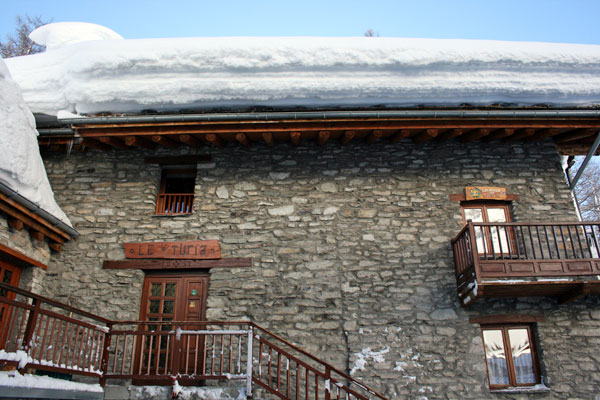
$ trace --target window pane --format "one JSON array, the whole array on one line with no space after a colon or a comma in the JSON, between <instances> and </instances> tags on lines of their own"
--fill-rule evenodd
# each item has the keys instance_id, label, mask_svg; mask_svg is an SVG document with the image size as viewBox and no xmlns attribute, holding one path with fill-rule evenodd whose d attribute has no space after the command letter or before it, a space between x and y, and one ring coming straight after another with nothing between
<instances>
[{"instance_id":1,"label":"window pane","mask_svg":"<svg viewBox=\"0 0 600 400\"><path fill-rule=\"evenodd\" d=\"M465 216L465 220L471 220L474 222L483 222L483 214L482 209L478 208L465 208L464 211Z\"/></svg>"},{"instance_id":2,"label":"window pane","mask_svg":"<svg viewBox=\"0 0 600 400\"><path fill-rule=\"evenodd\" d=\"M509 378L505 353L501 330L484 330L483 332L485 352L486 356L489 380L491 385L509 385Z\"/></svg>"},{"instance_id":3,"label":"window pane","mask_svg":"<svg viewBox=\"0 0 600 400\"><path fill-rule=\"evenodd\" d=\"M9 270L5 270L5 273L2 281L4 282L2 283L10 284L13 272Z\"/></svg>"},{"instance_id":4,"label":"window pane","mask_svg":"<svg viewBox=\"0 0 600 400\"><path fill-rule=\"evenodd\" d=\"M160 283L152 283L151 286L150 295L153 296L161 296L162 292L161 294L162 284Z\"/></svg>"},{"instance_id":5,"label":"window pane","mask_svg":"<svg viewBox=\"0 0 600 400\"><path fill-rule=\"evenodd\" d=\"M488 220L490 222L507 222L506 216L504 208L495 208L489 207L487 208Z\"/></svg>"},{"instance_id":6,"label":"window pane","mask_svg":"<svg viewBox=\"0 0 600 400\"><path fill-rule=\"evenodd\" d=\"M174 311L174 301L164 301L163 309L163 313L168 314L172 314Z\"/></svg>"},{"instance_id":7,"label":"window pane","mask_svg":"<svg viewBox=\"0 0 600 400\"><path fill-rule=\"evenodd\" d=\"M527 329L509 329L509 338L515 371L517 384L536 384L536 379L534 369L530 343Z\"/></svg>"},{"instance_id":8,"label":"window pane","mask_svg":"<svg viewBox=\"0 0 600 400\"><path fill-rule=\"evenodd\" d=\"M155 313L153 314L159 313L160 308L160 300L150 300L149 305L149 313Z\"/></svg>"},{"instance_id":9,"label":"window pane","mask_svg":"<svg viewBox=\"0 0 600 400\"><path fill-rule=\"evenodd\" d=\"M165 297L175 297L176 289L176 284L174 283L167 283L165 289Z\"/></svg>"}]
</instances>

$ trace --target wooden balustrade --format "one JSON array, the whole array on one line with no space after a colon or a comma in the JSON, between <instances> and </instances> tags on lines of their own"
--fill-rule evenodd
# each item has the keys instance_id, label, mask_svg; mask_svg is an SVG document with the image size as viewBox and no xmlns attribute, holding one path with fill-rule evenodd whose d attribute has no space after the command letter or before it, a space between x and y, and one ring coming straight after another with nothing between
<instances>
[{"instance_id":1,"label":"wooden balustrade","mask_svg":"<svg viewBox=\"0 0 600 400\"><path fill-rule=\"evenodd\" d=\"M575 279L580 277L600 275L600 222L514 223L474 223L469 220L467 224L451 242L454 255L455 268L459 298L469 301L485 292L490 296L547 295L570 295L566 292L575 290L582 293L593 293L600 292L600 288L593 279L588 278L584 284ZM553 283L554 287L542 288L540 278L546 279L545 284ZM567 278L568 282L560 284L559 277ZM522 282L514 278L536 280ZM506 284L512 284L514 288L507 288ZM491 284L493 280L496 285L494 290ZM482 290L487 283L488 290ZM505 284L501 289L499 283ZM519 287L528 289L519 290Z\"/></svg>"},{"instance_id":2,"label":"wooden balustrade","mask_svg":"<svg viewBox=\"0 0 600 400\"><path fill-rule=\"evenodd\" d=\"M188 214L193 212L193 205L194 193L160 193L157 198L155 215Z\"/></svg>"},{"instance_id":3,"label":"wooden balustrade","mask_svg":"<svg viewBox=\"0 0 600 400\"><path fill-rule=\"evenodd\" d=\"M251 395L253 383L281 399L357 399L387 399L343 372L322 361L282 338L251 322L199 321L112 321L0 282L0 315L6 315L8 323L0 327L0 351L0 365L17 365L20 369L31 368L98 377L104 386L107 379L132 379L135 384L170 385L176 380L183 385L201 385L206 380L240 380L245 382L247 395Z\"/></svg>"}]
</instances>

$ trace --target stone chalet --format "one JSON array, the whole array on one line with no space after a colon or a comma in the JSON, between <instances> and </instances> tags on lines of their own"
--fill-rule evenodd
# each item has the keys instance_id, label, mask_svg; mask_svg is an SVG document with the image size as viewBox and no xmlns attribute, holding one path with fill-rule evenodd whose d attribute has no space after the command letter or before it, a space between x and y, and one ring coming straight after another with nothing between
<instances>
[{"instance_id":1,"label":"stone chalet","mask_svg":"<svg viewBox=\"0 0 600 400\"><path fill-rule=\"evenodd\" d=\"M555 105L552 98L532 104L487 103L387 106L330 101L330 105L295 104L293 91L287 105L249 104L169 107L99 108L60 117L38 110L17 70L17 61L7 63L36 118L41 152L56 200L74 225L72 231L27 207L25 201L3 189L0 194L0 272L1 302L0 358L23 371L49 371L105 384L107 398L168 398L196 386L262 398L589 399L600 393L600 222L579 222L563 160L568 157L598 153L600 113L591 102Z\"/></svg>"}]
</instances>

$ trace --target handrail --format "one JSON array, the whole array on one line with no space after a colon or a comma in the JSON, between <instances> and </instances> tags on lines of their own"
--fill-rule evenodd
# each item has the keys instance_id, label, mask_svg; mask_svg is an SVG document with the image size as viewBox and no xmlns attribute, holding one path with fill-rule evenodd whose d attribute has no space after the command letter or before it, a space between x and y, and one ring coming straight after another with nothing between
<instances>
[{"instance_id":1,"label":"handrail","mask_svg":"<svg viewBox=\"0 0 600 400\"><path fill-rule=\"evenodd\" d=\"M292 391L290 382L295 382L296 397L302 391L304 398L318 398L321 392L325 400L331 400L331 391L337 391L338 398L343 395L346 399L364 400L373 397L383 400L387 398L349 375L256 323L248 321L167 321L111 320L7 284L0 283L0 288L12 293L9 297L17 295L32 299L32 304L0 296L0 306L9 312L8 325L0 327L0 340L4 334L11 336L9 342L14 344L8 347L0 341L0 348L11 352L26 351L20 355L25 361L0 360L3 363L18 365L20 369L29 367L98 377L102 385L109 379L164 379L172 383L174 378L195 382L199 379L246 379L248 395L253 391L250 384L254 383L283 399L289 399ZM103 323L105 327L59 314L60 310ZM282 361L288 362L286 393L281 392L283 384L281 376ZM262 375L263 350L268 352L268 379ZM275 365L270 355L277 357L277 379L272 381ZM297 376L291 378L289 363L295 363ZM123 325L133 325L134 329L114 329ZM210 325L232 328L226 329L207 329ZM158 330L146 329L149 325L157 326ZM253 345L253 338L257 339L257 345ZM50 305L54 310L44 309Z\"/></svg>"}]
</instances>

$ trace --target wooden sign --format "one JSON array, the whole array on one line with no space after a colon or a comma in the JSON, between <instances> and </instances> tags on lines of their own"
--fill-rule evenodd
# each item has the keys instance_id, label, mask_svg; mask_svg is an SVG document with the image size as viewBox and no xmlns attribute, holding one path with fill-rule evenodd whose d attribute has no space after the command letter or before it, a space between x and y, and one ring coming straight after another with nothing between
<instances>
[{"instance_id":1,"label":"wooden sign","mask_svg":"<svg viewBox=\"0 0 600 400\"><path fill-rule=\"evenodd\" d=\"M125 254L126 258L145 258L168 259L220 259L221 255L219 242L216 240L205 240L201 241L164 242L127 243L124 243Z\"/></svg>"},{"instance_id":2,"label":"wooden sign","mask_svg":"<svg viewBox=\"0 0 600 400\"><path fill-rule=\"evenodd\" d=\"M506 188L500 187L465 187L465 200L507 200L507 193Z\"/></svg>"}]
</instances>

